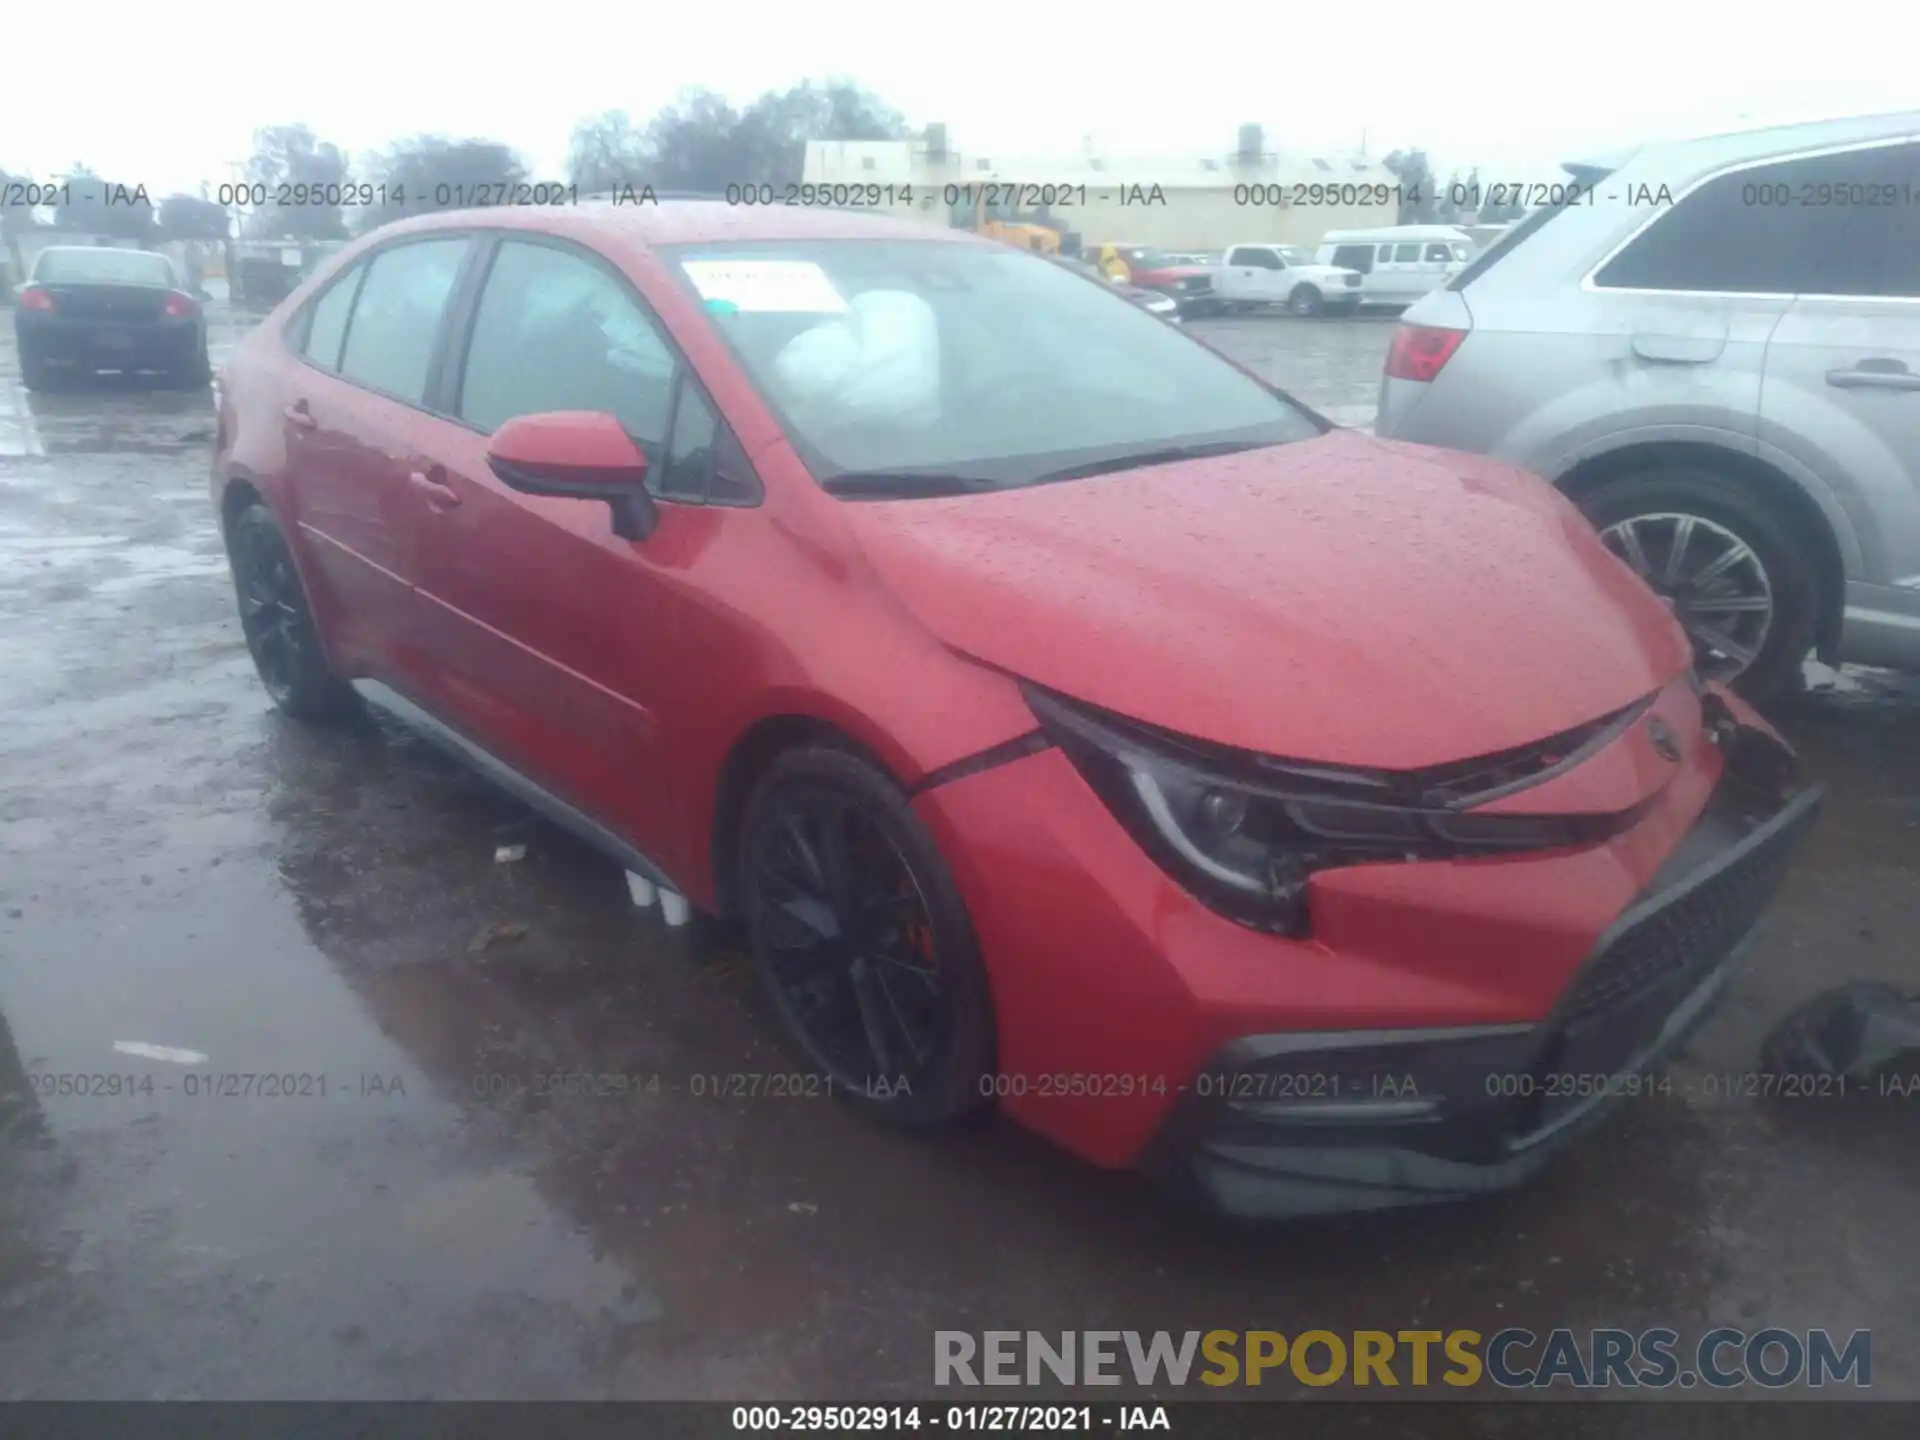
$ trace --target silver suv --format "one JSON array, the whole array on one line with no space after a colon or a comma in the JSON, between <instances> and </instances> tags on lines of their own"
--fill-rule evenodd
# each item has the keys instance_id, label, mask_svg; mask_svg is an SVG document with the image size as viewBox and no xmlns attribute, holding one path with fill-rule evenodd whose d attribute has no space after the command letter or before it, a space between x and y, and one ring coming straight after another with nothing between
<instances>
[{"instance_id":1,"label":"silver suv","mask_svg":"<svg viewBox=\"0 0 1920 1440\"><path fill-rule=\"evenodd\" d=\"M1385 369L1377 431L1381 436L1494 455L1552 479L1578 503L1616 552L1672 601L1707 670L1763 697L1794 679L1810 647L1823 659L1920 668L1920 111L1746 132L1649 147L1616 161L1566 167L1573 181L1557 205L1535 211L1444 288L1406 311Z\"/></svg>"}]
</instances>

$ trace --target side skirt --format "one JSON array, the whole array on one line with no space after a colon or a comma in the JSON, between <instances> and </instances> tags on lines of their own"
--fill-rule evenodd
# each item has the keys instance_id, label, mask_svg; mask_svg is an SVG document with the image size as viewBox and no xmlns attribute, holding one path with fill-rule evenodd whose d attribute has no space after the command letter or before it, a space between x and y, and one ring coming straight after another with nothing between
<instances>
[{"instance_id":1,"label":"side skirt","mask_svg":"<svg viewBox=\"0 0 1920 1440\"><path fill-rule=\"evenodd\" d=\"M365 701L460 760L564 830L631 871L667 891L685 893L655 862L576 806L559 797L382 682L362 678L351 683Z\"/></svg>"}]
</instances>

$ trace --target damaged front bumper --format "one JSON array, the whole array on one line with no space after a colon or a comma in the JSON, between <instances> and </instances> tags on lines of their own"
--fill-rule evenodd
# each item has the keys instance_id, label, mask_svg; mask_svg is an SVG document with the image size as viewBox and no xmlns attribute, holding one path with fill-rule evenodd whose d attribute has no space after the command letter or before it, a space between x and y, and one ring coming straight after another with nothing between
<instances>
[{"instance_id":1,"label":"damaged front bumper","mask_svg":"<svg viewBox=\"0 0 1920 1440\"><path fill-rule=\"evenodd\" d=\"M1708 696L1708 724L1726 759L1722 781L1680 845L1575 973L1551 1015L1539 1023L1420 1031L1308 1032L1239 1037L1219 1050L1187 1091L1142 1165L1229 1215L1271 1218L1409 1206L1466 1198L1519 1185L1623 1098L1659 1092L1661 1067L1706 1017L1738 968L1823 799L1820 787L1789 791L1793 755L1776 738Z\"/></svg>"}]
</instances>

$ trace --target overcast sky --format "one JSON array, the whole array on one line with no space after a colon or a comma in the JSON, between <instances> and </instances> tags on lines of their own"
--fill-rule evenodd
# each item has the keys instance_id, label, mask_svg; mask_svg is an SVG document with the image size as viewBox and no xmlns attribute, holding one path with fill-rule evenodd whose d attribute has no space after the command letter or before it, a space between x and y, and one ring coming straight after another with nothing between
<instances>
[{"instance_id":1,"label":"overcast sky","mask_svg":"<svg viewBox=\"0 0 1920 1440\"><path fill-rule=\"evenodd\" d=\"M258 124L303 122L356 156L417 132L499 139L521 150L541 178L560 178L571 125L585 113L624 108L641 122L684 85L707 85L739 103L807 77L843 76L871 88L916 124L942 119L963 152L1071 153L1089 133L1111 152L1228 151L1241 122L1265 125L1269 147L1310 151L1426 147L1441 174L1478 163L1484 180L1538 177L1562 160L1659 137L1798 118L1920 107L1920 68L1908 43L1920 26L1905 5L1847 6L1840 24L1698 12L1676 0L1616 0L1599 11L1505 0L1447 4L1393 0L1367 5L1032 4L1030 0L968 0L949 6L845 0L823 7L717 3L679 7L558 0L479 7L410 7L401 0L310 0L272 5L22 4L4 27L9 61L0 88L0 166L45 178L78 163L156 193L228 178Z\"/></svg>"}]
</instances>

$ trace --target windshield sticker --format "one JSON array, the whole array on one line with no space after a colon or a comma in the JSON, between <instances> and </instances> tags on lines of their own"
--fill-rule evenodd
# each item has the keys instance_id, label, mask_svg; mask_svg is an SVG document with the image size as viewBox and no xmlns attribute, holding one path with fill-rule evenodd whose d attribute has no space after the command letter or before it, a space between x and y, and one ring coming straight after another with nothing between
<instances>
[{"instance_id":1,"label":"windshield sticker","mask_svg":"<svg viewBox=\"0 0 1920 1440\"><path fill-rule=\"evenodd\" d=\"M714 313L754 312L771 313L842 314L849 307L820 266L810 261L685 261L681 267ZM719 310L722 303L731 309Z\"/></svg>"}]
</instances>

